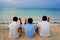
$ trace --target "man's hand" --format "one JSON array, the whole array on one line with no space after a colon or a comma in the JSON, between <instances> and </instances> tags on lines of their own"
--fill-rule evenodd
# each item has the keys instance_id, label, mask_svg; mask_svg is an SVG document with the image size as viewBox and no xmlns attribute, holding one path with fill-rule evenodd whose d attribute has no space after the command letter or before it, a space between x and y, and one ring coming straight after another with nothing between
<instances>
[{"instance_id":1,"label":"man's hand","mask_svg":"<svg viewBox=\"0 0 60 40\"><path fill-rule=\"evenodd\" d=\"M50 17L48 17L48 23L50 21Z\"/></svg>"},{"instance_id":2,"label":"man's hand","mask_svg":"<svg viewBox=\"0 0 60 40\"><path fill-rule=\"evenodd\" d=\"M20 20L21 22L21 18L17 18Z\"/></svg>"},{"instance_id":3,"label":"man's hand","mask_svg":"<svg viewBox=\"0 0 60 40\"><path fill-rule=\"evenodd\" d=\"M27 24L27 21L29 20L25 19L25 23L23 24Z\"/></svg>"},{"instance_id":4,"label":"man's hand","mask_svg":"<svg viewBox=\"0 0 60 40\"><path fill-rule=\"evenodd\" d=\"M20 22L21 25L22 23L21 18L18 18Z\"/></svg>"}]
</instances>

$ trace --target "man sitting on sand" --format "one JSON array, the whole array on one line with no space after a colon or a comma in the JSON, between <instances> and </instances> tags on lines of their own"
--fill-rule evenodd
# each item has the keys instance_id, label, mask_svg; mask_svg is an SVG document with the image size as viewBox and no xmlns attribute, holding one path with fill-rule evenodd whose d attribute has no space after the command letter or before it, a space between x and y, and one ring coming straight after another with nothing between
<instances>
[{"instance_id":1,"label":"man sitting on sand","mask_svg":"<svg viewBox=\"0 0 60 40\"><path fill-rule=\"evenodd\" d=\"M18 30L21 26L20 22L19 24L18 22L18 18L17 17L13 17L13 22L8 26L9 28L9 38L18 38L19 37L18 32ZM21 19L19 17L19 19L21 23Z\"/></svg>"},{"instance_id":2,"label":"man sitting on sand","mask_svg":"<svg viewBox=\"0 0 60 40\"><path fill-rule=\"evenodd\" d=\"M26 19L25 22L24 28L25 34L27 38L33 38L35 33L36 27L33 23L32 25L33 19L32 18L28 18L28 24Z\"/></svg>"},{"instance_id":3,"label":"man sitting on sand","mask_svg":"<svg viewBox=\"0 0 60 40\"><path fill-rule=\"evenodd\" d=\"M38 25L39 33L42 37L49 37L50 35L50 24L47 19L47 16L43 16L42 18L42 22L38 22L37 27Z\"/></svg>"}]
</instances>

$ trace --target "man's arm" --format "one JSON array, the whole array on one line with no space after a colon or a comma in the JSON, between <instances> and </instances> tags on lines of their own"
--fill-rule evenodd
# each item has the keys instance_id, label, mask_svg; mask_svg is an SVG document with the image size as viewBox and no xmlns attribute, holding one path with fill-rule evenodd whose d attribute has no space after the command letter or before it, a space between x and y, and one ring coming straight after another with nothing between
<instances>
[{"instance_id":1,"label":"man's arm","mask_svg":"<svg viewBox=\"0 0 60 40\"><path fill-rule=\"evenodd\" d=\"M25 23L23 24L27 24L27 19L25 19Z\"/></svg>"},{"instance_id":2,"label":"man's arm","mask_svg":"<svg viewBox=\"0 0 60 40\"><path fill-rule=\"evenodd\" d=\"M20 24L22 24L21 18L19 18Z\"/></svg>"},{"instance_id":3,"label":"man's arm","mask_svg":"<svg viewBox=\"0 0 60 40\"><path fill-rule=\"evenodd\" d=\"M50 17L49 16L47 21L49 22L50 21Z\"/></svg>"},{"instance_id":4,"label":"man's arm","mask_svg":"<svg viewBox=\"0 0 60 40\"><path fill-rule=\"evenodd\" d=\"M18 30L18 33L21 34L22 34L22 24L21 26L22 23L21 18L18 18L20 26Z\"/></svg>"},{"instance_id":5,"label":"man's arm","mask_svg":"<svg viewBox=\"0 0 60 40\"><path fill-rule=\"evenodd\" d=\"M39 28L40 24L38 23L36 23L38 29L40 29L40 26Z\"/></svg>"}]
</instances>

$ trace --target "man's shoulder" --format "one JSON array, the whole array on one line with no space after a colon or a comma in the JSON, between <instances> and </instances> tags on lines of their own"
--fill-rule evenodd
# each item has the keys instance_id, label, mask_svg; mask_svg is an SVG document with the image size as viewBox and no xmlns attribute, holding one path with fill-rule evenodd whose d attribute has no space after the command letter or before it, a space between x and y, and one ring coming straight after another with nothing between
<instances>
[{"instance_id":1,"label":"man's shoulder","mask_svg":"<svg viewBox=\"0 0 60 40\"><path fill-rule=\"evenodd\" d=\"M26 24L23 26L31 26L29 25L34 26L36 25L33 24Z\"/></svg>"},{"instance_id":2,"label":"man's shoulder","mask_svg":"<svg viewBox=\"0 0 60 40\"><path fill-rule=\"evenodd\" d=\"M15 24L17 22L12 21L14 22L11 22L11 24Z\"/></svg>"},{"instance_id":3,"label":"man's shoulder","mask_svg":"<svg viewBox=\"0 0 60 40\"><path fill-rule=\"evenodd\" d=\"M11 25L15 23L12 22L8 25Z\"/></svg>"},{"instance_id":4,"label":"man's shoulder","mask_svg":"<svg viewBox=\"0 0 60 40\"><path fill-rule=\"evenodd\" d=\"M30 26L30 24L26 24L23 26Z\"/></svg>"},{"instance_id":5,"label":"man's shoulder","mask_svg":"<svg viewBox=\"0 0 60 40\"><path fill-rule=\"evenodd\" d=\"M20 24L16 22L13 22L9 25L20 25Z\"/></svg>"},{"instance_id":6,"label":"man's shoulder","mask_svg":"<svg viewBox=\"0 0 60 40\"><path fill-rule=\"evenodd\" d=\"M27 26L29 24L24 24L24 26Z\"/></svg>"},{"instance_id":7,"label":"man's shoulder","mask_svg":"<svg viewBox=\"0 0 60 40\"><path fill-rule=\"evenodd\" d=\"M50 25L51 23L50 22L46 23Z\"/></svg>"},{"instance_id":8,"label":"man's shoulder","mask_svg":"<svg viewBox=\"0 0 60 40\"><path fill-rule=\"evenodd\" d=\"M10 27L13 25L13 22L12 22L7 26Z\"/></svg>"},{"instance_id":9,"label":"man's shoulder","mask_svg":"<svg viewBox=\"0 0 60 40\"><path fill-rule=\"evenodd\" d=\"M43 23L41 22L43 21L36 23L38 24Z\"/></svg>"},{"instance_id":10,"label":"man's shoulder","mask_svg":"<svg viewBox=\"0 0 60 40\"><path fill-rule=\"evenodd\" d=\"M36 26L36 24L32 24L32 26Z\"/></svg>"},{"instance_id":11,"label":"man's shoulder","mask_svg":"<svg viewBox=\"0 0 60 40\"><path fill-rule=\"evenodd\" d=\"M27 25L29 24L25 24L23 25Z\"/></svg>"},{"instance_id":12,"label":"man's shoulder","mask_svg":"<svg viewBox=\"0 0 60 40\"><path fill-rule=\"evenodd\" d=\"M38 24L51 24L49 22L45 21L41 21L41 22L36 23Z\"/></svg>"}]
</instances>

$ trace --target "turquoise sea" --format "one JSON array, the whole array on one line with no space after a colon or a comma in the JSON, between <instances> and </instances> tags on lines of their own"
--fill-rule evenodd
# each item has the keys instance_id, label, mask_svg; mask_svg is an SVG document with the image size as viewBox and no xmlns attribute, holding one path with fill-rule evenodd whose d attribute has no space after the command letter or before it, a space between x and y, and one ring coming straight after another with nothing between
<instances>
[{"instance_id":1,"label":"turquoise sea","mask_svg":"<svg viewBox=\"0 0 60 40\"><path fill-rule=\"evenodd\" d=\"M42 17L44 15L48 16L48 17L60 19L60 9L0 9L0 18L3 18L1 17L5 18L4 17L7 18L15 16L26 18L24 17Z\"/></svg>"}]
</instances>

